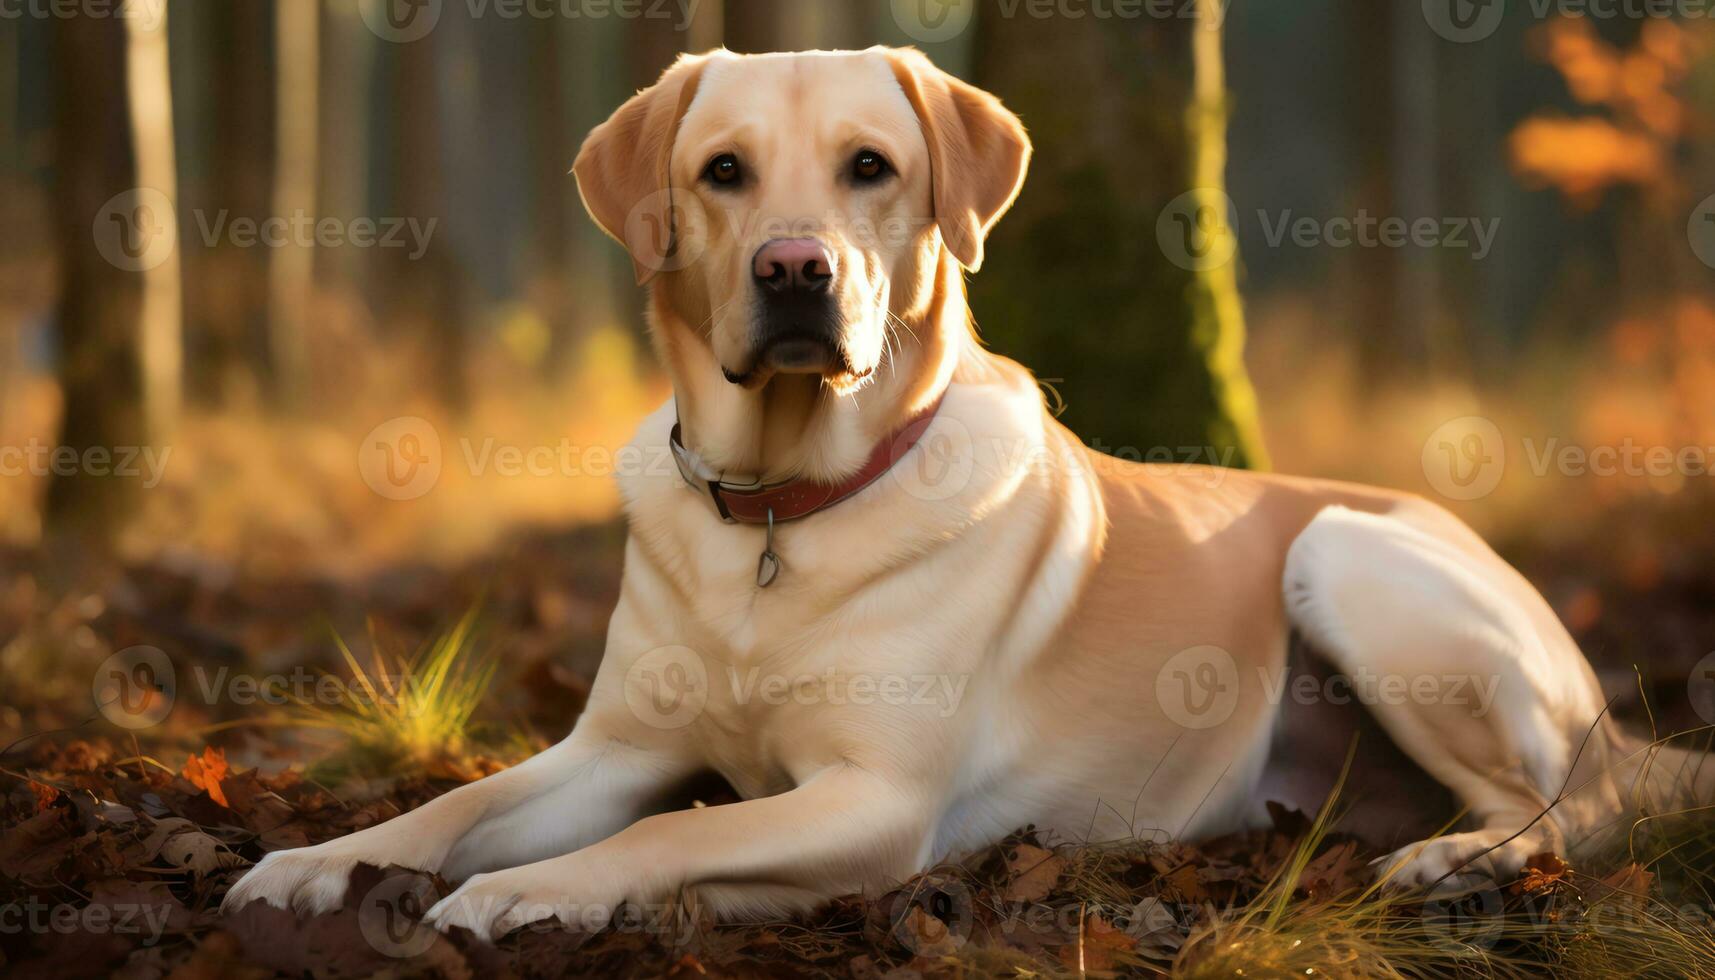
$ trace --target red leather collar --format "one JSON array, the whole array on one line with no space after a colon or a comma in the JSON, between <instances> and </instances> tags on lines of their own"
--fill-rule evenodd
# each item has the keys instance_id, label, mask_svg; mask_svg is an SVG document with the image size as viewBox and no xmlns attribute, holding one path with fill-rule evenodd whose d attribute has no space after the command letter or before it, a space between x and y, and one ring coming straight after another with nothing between
<instances>
[{"instance_id":1,"label":"red leather collar","mask_svg":"<svg viewBox=\"0 0 1715 980\"><path fill-rule=\"evenodd\" d=\"M791 521L824 510L862 490L883 475L917 443L932 422L945 396L944 391L930 406L879 442L861 468L845 480L832 484L806 479L795 479L775 484L743 483L708 474L704 465L683 443L680 424L676 421L671 433L671 447L683 478L693 489L706 490L722 520L729 523L764 524Z\"/></svg>"}]
</instances>

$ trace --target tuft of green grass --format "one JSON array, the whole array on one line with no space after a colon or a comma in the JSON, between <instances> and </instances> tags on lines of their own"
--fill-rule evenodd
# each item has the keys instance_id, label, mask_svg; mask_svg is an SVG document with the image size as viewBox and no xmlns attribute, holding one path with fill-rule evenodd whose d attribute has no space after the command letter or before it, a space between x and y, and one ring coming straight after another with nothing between
<instances>
[{"instance_id":1,"label":"tuft of green grass","mask_svg":"<svg viewBox=\"0 0 1715 980\"><path fill-rule=\"evenodd\" d=\"M300 698L295 723L344 735L345 748L318 767L329 773L374 774L396 772L405 767L432 772L445 769L469 751L471 722L491 683L497 664L491 655L477 651L478 606L473 606L457 623L410 656L387 657L370 623L371 662L367 667L336 632L334 638L352 678L334 687L339 693L330 701Z\"/></svg>"}]
</instances>

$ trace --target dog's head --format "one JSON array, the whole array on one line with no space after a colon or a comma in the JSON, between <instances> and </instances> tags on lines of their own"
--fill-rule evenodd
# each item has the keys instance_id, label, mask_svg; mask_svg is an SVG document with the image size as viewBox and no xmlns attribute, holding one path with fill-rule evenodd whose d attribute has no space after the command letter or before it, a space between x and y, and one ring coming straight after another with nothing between
<instances>
[{"instance_id":1,"label":"dog's head","mask_svg":"<svg viewBox=\"0 0 1715 980\"><path fill-rule=\"evenodd\" d=\"M656 300L674 314L656 327L688 336L659 338L671 350L682 343L701 347L694 362L749 390L779 375L813 375L838 394L854 391L878 370L888 344L913 342L896 326L920 321L931 301L944 255L973 271L982 261L984 236L1019 191L1030 150L1022 125L993 97L942 72L917 51L874 48L865 51L741 56L722 51L683 58L589 135L574 168L581 194L594 220L629 249L639 283L654 281Z\"/></svg>"}]
</instances>

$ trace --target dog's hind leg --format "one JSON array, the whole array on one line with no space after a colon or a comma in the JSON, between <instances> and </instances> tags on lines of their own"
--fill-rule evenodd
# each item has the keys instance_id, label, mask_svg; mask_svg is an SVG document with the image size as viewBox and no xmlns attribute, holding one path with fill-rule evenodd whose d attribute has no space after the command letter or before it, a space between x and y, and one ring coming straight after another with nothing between
<instances>
[{"instance_id":1,"label":"dog's hind leg","mask_svg":"<svg viewBox=\"0 0 1715 980\"><path fill-rule=\"evenodd\" d=\"M1386 860L1390 883L1460 888L1480 874L1500 878L1513 874L1535 852L1563 849L1608 825L1626 809L1615 763L1623 746L1606 716L1599 684L1580 651L1537 591L1459 521L1427 502L1412 500L1383 515L1330 507L1316 516L1289 548L1283 584L1289 616L1301 633L1351 681L1354 696L1365 703L1400 747L1462 799L1476 828L1400 849Z\"/></svg>"}]
</instances>

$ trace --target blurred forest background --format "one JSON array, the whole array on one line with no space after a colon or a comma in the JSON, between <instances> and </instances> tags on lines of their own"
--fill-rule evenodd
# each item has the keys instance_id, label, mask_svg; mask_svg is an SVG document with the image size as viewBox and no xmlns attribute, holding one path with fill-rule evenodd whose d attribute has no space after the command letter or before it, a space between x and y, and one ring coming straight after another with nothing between
<instances>
[{"instance_id":1,"label":"blurred forest background","mask_svg":"<svg viewBox=\"0 0 1715 980\"><path fill-rule=\"evenodd\" d=\"M669 392L648 349L628 258L586 218L568 169L586 132L683 52L917 44L943 67L1001 96L1031 130L1038 150L1021 199L995 231L970 296L984 339L1037 371L1062 418L1093 447L1133 457L1240 465L1379 483L1429 495L1477 526L1541 588L1593 661L1621 716L1668 732L1715 722L1715 17L1701 0L1664 4L1375 0L0 0L0 866L0 898L83 906L125 877L197 913L157 947L79 933L0 934L0 962L159 976L194 954L205 975L231 975L235 948L289 976L320 971L328 954L290 917L221 923L213 911L238 868L270 849L332 838L521 758L566 733L582 706L617 592L623 538L610 455ZM1446 817L1421 794L1360 776L1350 785L1417 819ZM1318 722L1292 738L1339 759L1347 731ZM159 839L139 851L142 826L200 845L173 864ZM1062 942L1084 972L1083 901L1068 899L1078 927Z\"/></svg>"},{"instance_id":2,"label":"blurred forest background","mask_svg":"<svg viewBox=\"0 0 1715 980\"><path fill-rule=\"evenodd\" d=\"M1712 475L1690 472L1596 474L1541 459L1563 447L1715 448L1715 21L1707 17L1561 16L1553 6L1516 4L1475 31L1438 22L1434 3L1294 0L1128 4L899 0L126 0L19 0L0 4L0 448L0 534L8 570L0 601L4 673L55 688L42 663L88 662L140 638L202 656L316 663L313 623L379 617L427 631L486 589L504 621L534 637L512 663L590 665L618 574L617 496L595 449L618 447L667 390L650 357L625 257L584 215L568 168L585 133L681 52L918 44L942 66L1002 96L1034 133L1038 157L1017 208L998 227L971 295L984 338L1045 378L1070 425L1095 446L1389 484L1444 499L1530 572L1624 688L1637 661L1656 664L1683 702L1685 670L1715 644L1710 598ZM389 494L364 477L375 435L422 424L438 471L425 493ZM1229 260L1190 263L1166 244L1179 217L1201 223L1224 182L1231 206ZM1443 240L1397 246L1336 242L1331 220L1434 220ZM132 475L43 472L41 450L147 447ZM482 463L496 447L571 447L575 472L509 474ZM1491 422L1507 457L1494 486L1470 495L1457 467L1492 460L1496 444L1442 426L1471 415ZM257 222L286 217L285 238L259 242ZM32 727L18 695L0 729ZM1324 231L1308 239L1280 230L1307 217ZM1454 489L1434 465L1449 445Z\"/></svg>"}]
</instances>

